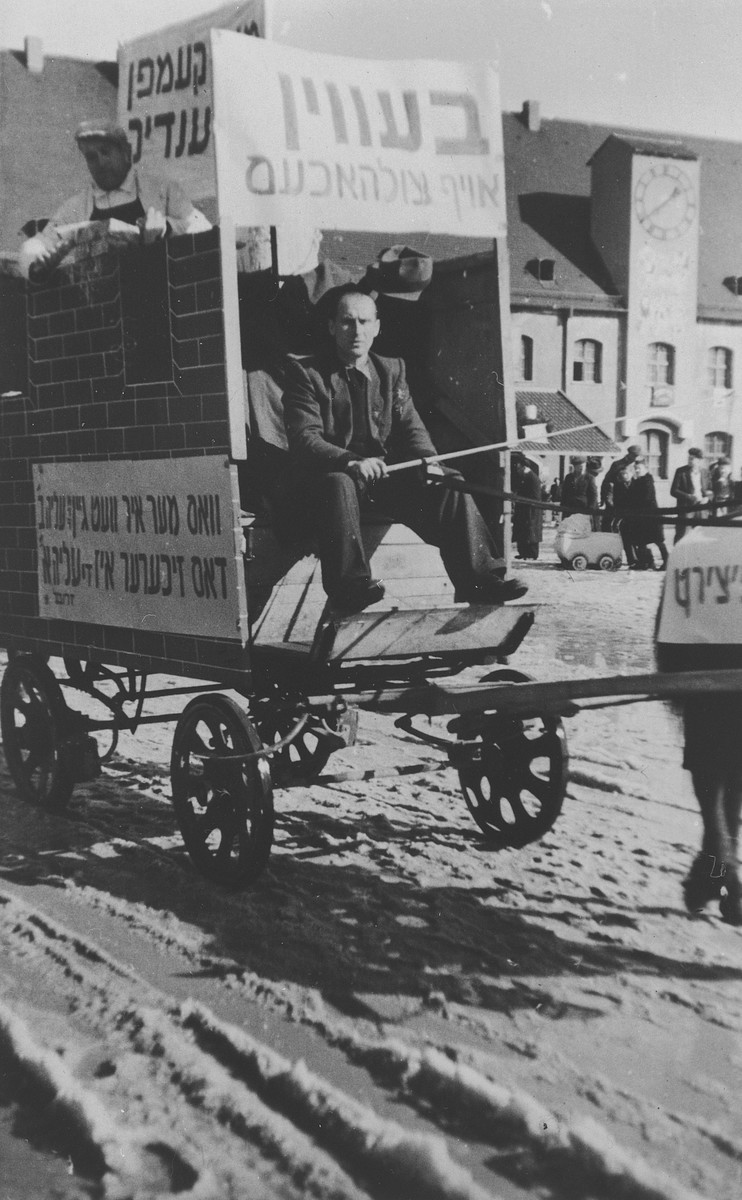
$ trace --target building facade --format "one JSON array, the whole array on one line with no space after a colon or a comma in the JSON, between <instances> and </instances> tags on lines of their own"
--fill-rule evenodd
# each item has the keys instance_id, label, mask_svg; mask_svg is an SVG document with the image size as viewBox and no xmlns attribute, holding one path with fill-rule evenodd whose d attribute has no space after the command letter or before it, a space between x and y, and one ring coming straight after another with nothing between
<instances>
[{"instance_id":1,"label":"building facade","mask_svg":"<svg viewBox=\"0 0 742 1200\"><path fill-rule=\"evenodd\" d=\"M540 120L536 106L528 103L521 114L504 114L508 193L513 355L517 390L560 390L620 445L640 442L647 453L661 499L667 502L672 475L692 446L700 446L709 464L724 453L730 457L738 479L742 460L742 220L737 199L742 181L739 147L730 142L640 135L572 122Z\"/></svg>"}]
</instances>

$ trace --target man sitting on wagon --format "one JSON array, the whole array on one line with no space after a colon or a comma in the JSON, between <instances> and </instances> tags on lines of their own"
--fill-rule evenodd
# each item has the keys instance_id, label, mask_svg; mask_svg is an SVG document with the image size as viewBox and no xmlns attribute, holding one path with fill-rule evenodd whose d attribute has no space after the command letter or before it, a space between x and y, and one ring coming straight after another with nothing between
<instances>
[{"instance_id":1,"label":"man sitting on wagon","mask_svg":"<svg viewBox=\"0 0 742 1200\"><path fill-rule=\"evenodd\" d=\"M177 183L153 177L132 166L132 152L125 130L110 120L86 120L76 129L75 140L84 158L91 178L86 188L63 203L42 230L25 241L20 250L19 260L22 273L32 280L42 278L64 257L74 240L64 227L91 221L102 221L114 218L128 225L141 227L145 241L157 240L169 231L175 234L198 233L212 228L210 222L190 201Z\"/></svg>"},{"instance_id":2,"label":"man sitting on wagon","mask_svg":"<svg viewBox=\"0 0 742 1200\"><path fill-rule=\"evenodd\" d=\"M290 363L283 400L289 447L296 470L291 491L300 501L308 530L318 542L324 590L337 613L357 613L384 597L384 584L372 577L361 534L361 514L365 512L404 523L430 544L437 545L458 601L497 605L523 595L528 590L517 578L508 578L502 553L470 495L426 483L419 467L388 474L391 463L434 456L437 452L411 398L403 359L382 357L369 351L381 328L373 296L351 285L337 290L328 323L332 342L325 352L302 362Z\"/></svg>"}]
</instances>

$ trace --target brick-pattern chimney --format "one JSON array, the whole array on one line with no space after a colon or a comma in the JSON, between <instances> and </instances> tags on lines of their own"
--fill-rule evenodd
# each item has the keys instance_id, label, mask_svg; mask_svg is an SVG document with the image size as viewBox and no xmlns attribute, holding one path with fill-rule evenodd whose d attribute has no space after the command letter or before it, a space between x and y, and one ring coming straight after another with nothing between
<instances>
[{"instance_id":1,"label":"brick-pattern chimney","mask_svg":"<svg viewBox=\"0 0 742 1200\"><path fill-rule=\"evenodd\" d=\"M44 67L44 60L43 43L41 37L25 37L24 43L26 67L30 74L42 74Z\"/></svg>"}]
</instances>

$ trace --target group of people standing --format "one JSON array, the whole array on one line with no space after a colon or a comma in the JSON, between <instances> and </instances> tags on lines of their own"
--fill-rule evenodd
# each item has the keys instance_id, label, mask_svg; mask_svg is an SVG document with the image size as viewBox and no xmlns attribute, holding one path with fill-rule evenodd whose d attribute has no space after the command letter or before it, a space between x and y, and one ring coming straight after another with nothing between
<instances>
[{"instance_id":1,"label":"group of people standing","mask_svg":"<svg viewBox=\"0 0 742 1200\"><path fill-rule=\"evenodd\" d=\"M602 514L601 530L617 530L620 534L629 569L639 570L656 569L652 546L659 551L662 570L666 566L668 557L662 518L657 500L654 480L639 445L631 445L625 456L612 464L604 477L601 487Z\"/></svg>"},{"instance_id":2,"label":"group of people standing","mask_svg":"<svg viewBox=\"0 0 742 1200\"><path fill-rule=\"evenodd\" d=\"M516 498L513 515L513 536L520 559L537 559L542 535L543 510L527 501L546 500L560 506L563 518L578 511L592 516L594 527L606 532L619 532L628 567L635 570L665 569L668 557L663 518L657 499L654 479L640 445L629 445L625 455L611 464L598 487L596 477L600 465L579 454L571 458L571 470L560 483L555 479L548 492L522 454L513 454L513 493ZM682 538L690 525L703 518L703 505L718 515L726 514L736 501L731 462L727 456L721 456L709 469L703 464L703 451L695 447L689 450L687 464L675 470L670 493L676 502L675 543ZM657 566L653 547L658 552L660 562Z\"/></svg>"}]
</instances>

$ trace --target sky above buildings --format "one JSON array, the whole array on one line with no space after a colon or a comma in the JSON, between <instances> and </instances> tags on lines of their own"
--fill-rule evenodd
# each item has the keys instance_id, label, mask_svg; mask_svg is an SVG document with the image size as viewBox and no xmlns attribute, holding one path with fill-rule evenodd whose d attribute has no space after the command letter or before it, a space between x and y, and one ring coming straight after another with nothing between
<instances>
[{"instance_id":1,"label":"sky above buildings","mask_svg":"<svg viewBox=\"0 0 742 1200\"><path fill-rule=\"evenodd\" d=\"M499 64L503 109L518 110L525 99L539 100L543 115L742 141L742 88L738 85L742 55L742 0L266 0L272 7L275 40L324 52L372 58L496 59ZM182 19L221 7L217 0L15 0L0 0L0 47L21 50L25 36L41 36L47 54L113 60L119 43Z\"/></svg>"}]
</instances>

